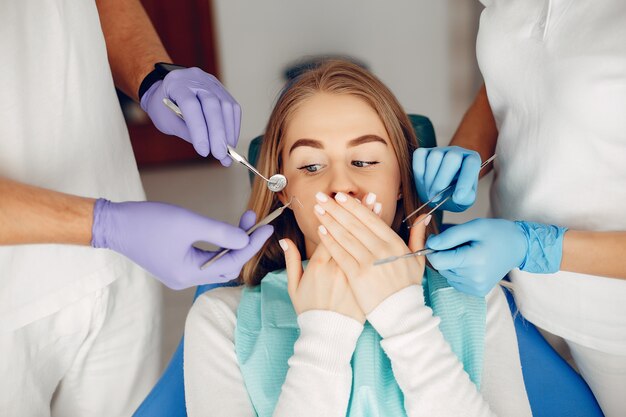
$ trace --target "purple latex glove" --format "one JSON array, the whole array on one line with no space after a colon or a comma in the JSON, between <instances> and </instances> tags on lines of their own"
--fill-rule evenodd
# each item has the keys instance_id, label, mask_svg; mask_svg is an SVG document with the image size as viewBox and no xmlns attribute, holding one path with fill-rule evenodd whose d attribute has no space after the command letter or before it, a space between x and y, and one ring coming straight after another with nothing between
<instances>
[{"instance_id":1,"label":"purple latex glove","mask_svg":"<svg viewBox=\"0 0 626 417\"><path fill-rule=\"evenodd\" d=\"M241 118L241 107L214 76L194 67L172 71L165 76L164 80L155 82L144 94L140 100L141 107L149 116L157 128L163 133L177 136L193 144L194 148L198 154L206 157L210 153L225 166L229 166L232 162L227 153L227 144L235 147L239 138ZM178 105L185 119L181 119L163 103L163 98L168 98Z\"/></svg>"},{"instance_id":2,"label":"purple latex glove","mask_svg":"<svg viewBox=\"0 0 626 417\"><path fill-rule=\"evenodd\" d=\"M181 289L196 285L226 282L236 278L244 264L261 249L263 245L273 232L273 227L268 225L261 227L249 236L244 232L255 224L256 217L254 212L248 211L243 214L238 227L207 218L178 206L155 202L133 202L113 203L104 199L99 199L95 202L91 245L96 248L107 248L124 255L157 277L163 284L173 289ZM217 253L196 249L192 244L199 241L206 241L221 247L234 249L204 270L199 268Z\"/></svg>"}]
</instances>

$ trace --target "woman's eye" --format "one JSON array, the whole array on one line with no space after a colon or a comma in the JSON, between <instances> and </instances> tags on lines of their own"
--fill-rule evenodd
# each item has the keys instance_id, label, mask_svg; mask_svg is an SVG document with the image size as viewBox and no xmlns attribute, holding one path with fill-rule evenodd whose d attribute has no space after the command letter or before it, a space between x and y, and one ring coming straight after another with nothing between
<instances>
[{"instance_id":1,"label":"woman's eye","mask_svg":"<svg viewBox=\"0 0 626 417\"><path fill-rule=\"evenodd\" d=\"M371 166L375 165L379 163L378 161L366 161L354 160L356 161L352 161L352 165L357 167L362 168Z\"/></svg>"},{"instance_id":2,"label":"woman's eye","mask_svg":"<svg viewBox=\"0 0 626 417\"><path fill-rule=\"evenodd\" d=\"M299 170L303 170L307 172L308 173L314 173L318 171L322 168L322 164L310 164L301 167L297 169Z\"/></svg>"}]
</instances>

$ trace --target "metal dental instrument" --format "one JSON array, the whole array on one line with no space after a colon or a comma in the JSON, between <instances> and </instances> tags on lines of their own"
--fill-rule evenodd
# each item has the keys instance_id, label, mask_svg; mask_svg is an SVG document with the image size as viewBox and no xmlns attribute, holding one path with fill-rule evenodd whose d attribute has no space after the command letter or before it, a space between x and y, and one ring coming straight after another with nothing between
<instances>
[{"instance_id":1,"label":"metal dental instrument","mask_svg":"<svg viewBox=\"0 0 626 417\"><path fill-rule=\"evenodd\" d=\"M279 192L283 190L287 184L287 180L285 176L280 174L274 174L269 179L264 176L244 157L238 153L236 151L231 145L227 145L228 153L231 158L245 166L255 174L267 182L268 189L273 192ZM168 98L164 98L162 102L180 118L184 121L184 118L180 109L177 105Z\"/></svg>"},{"instance_id":2,"label":"metal dental instrument","mask_svg":"<svg viewBox=\"0 0 626 417\"><path fill-rule=\"evenodd\" d=\"M455 184L451 184L445 188L428 201L409 214L403 221L403 223L442 195L446 192L450 190ZM431 214L452 197L452 194L450 194L440 202L432 209L427 213L428 215L423 218L418 222L412 225L408 226L408 228L415 227L427 218ZM497 155L495 154L489 158L482 163L480 167L479 172L487 166L491 162L495 159Z\"/></svg>"},{"instance_id":3,"label":"metal dental instrument","mask_svg":"<svg viewBox=\"0 0 626 417\"><path fill-rule=\"evenodd\" d=\"M380 265L395 261L395 260L417 256L424 256L436 252L432 249L425 248L419 250L415 252L411 252L403 255L395 256L390 257L377 260L372 265Z\"/></svg>"},{"instance_id":4,"label":"metal dental instrument","mask_svg":"<svg viewBox=\"0 0 626 417\"><path fill-rule=\"evenodd\" d=\"M380 265L395 261L396 260L416 256L424 256L436 252L436 250L425 248L415 252L411 252L403 255L393 256L375 261L373 265ZM403 224L411 217L447 191L453 187L453 183L440 192L427 202L411 213L403 220ZM412 225L408 226L408 228L414 227L418 225L422 222L442 205L452 197L452 194L450 194L429 211L427 216ZM482 163L480 169L480 171L496 158L496 153Z\"/></svg>"},{"instance_id":5,"label":"metal dental instrument","mask_svg":"<svg viewBox=\"0 0 626 417\"><path fill-rule=\"evenodd\" d=\"M290 206L294 198L292 197L290 201L284 205L276 209L270 213L260 221L246 231L247 234L250 235L256 230L260 227L270 223L275 219L281 215L286 208ZM232 250L230 249L223 249L216 255L201 266L200 269L203 270L222 257L226 254Z\"/></svg>"}]
</instances>

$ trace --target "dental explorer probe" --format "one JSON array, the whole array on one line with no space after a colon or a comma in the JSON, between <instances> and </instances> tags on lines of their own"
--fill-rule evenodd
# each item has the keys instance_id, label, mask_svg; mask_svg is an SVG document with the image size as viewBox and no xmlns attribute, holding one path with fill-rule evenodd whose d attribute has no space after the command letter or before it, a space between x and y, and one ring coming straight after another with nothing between
<instances>
[{"instance_id":1,"label":"dental explorer probe","mask_svg":"<svg viewBox=\"0 0 626 417\"><path fill-rule=\"evenodd\" d=\"M436 252L434 249L425 248L417 251L408 253L403 255L393 256L377 260L372 265L380 265L395 261L396 260L416 256L424 256Z\"/></svg>"},{"instance_id":2,"label":"dental explorer probe","mask_svg":"<svg viewBox=\"0 0 626 417\"><path fill-rule=\"evenodd\" d=\"M414 252L410 252L406 254L384 258L375 261L373 265L380 265L395 261L396 260L416 256L424 256L436 252L434 249L425 248ZM451 189L454 184L452 184L445 188L427 202L411 213L403 220L403 224L411 217L447 191ZM425 217L411 225L407 227L410 228L417 226L442 205L452 197L452 194L450 194L429 211ZM479 172L495 159L497 155L495 153L481 164Z\"/></svg>"},{"instance_id":3,"label":"dental explorer probe","mask_svg":"<svg viewBox=\"0 0 626 417\"><path fill-rule=\"evenodd\" d=\"M276 209L270 213L260 221L245 232L250 235L256 230L260 227L268 224L281 215L284 210L289 207L295 197L291 197L293 198L288 202L282 206ZM201 266L200 269L202 270L206 268L232 250L230 249L224 249L216 255Z\"/></svg>"},{"instance_id":4,"label":"dental explorer probe","mask_svg":"<svg viewBox=\"0 0 626 417\"><path fill-rule=\"evenodd\" d=\"M419 207L408 215L406 217L402 222L404 223L411 217L417 213L422 209L431 203L453 187L457 183L451 184L445 188L433 197L428 201ZM429 211L426 216L419 221L407 227L410 228L415 227L423 221L430 215L435 211L442 205L451 198L453 194L450 194ZM479 172L487 166L491 162L496 158L497 154L494 154L489 158L482 163L480 167Z\"/></svg>"},{"instance_id":5,"label":"dental explorer probe","mask_svg":"<svg viewBox=\"0 0 626 417\"><path fill-rule=\"evenodd\" d=\"M236 151L231 145L227 145L228 153L231 158L245 166L256 175L266 181L268 189L273 192L279 192L283 190L287 184L287 180L285 176L281 174L274 174L269 179L264 176L244 157L238 153ZM180 118L184 120L183 114L178 106L168 98L164 98L162 102Z\"/></svg>"}]
</instances>

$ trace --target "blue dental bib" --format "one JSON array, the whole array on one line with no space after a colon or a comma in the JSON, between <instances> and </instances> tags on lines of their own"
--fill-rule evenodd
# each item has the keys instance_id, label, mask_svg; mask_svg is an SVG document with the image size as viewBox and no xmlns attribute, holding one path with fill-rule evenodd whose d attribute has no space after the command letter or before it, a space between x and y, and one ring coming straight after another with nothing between
<instances>
[{"instance_id":1,"label":"blue dental bib","mask_svg":"<svg viewBox=\"0 0 626 417\"><path fill-rule=\"evenodd\" d=\"M250 399L258 416L271 417L277 403L288 369L288 360L293 354L294 345L299 335L297 317L287 291L287 279L285 269L267 274L258 286L244 288L237 314L237 322L235 334L235 348L239 364ZM447 341L474 383L479 387L483 361L486 318L486 299L463 294L450 287L445 278L430 268L426 268L422 284L426 303L441 320L439 327ZM403 394L396 382L389 359L380 345L381 337L367 321L357 343L351 362L353 373L352 386L347 416L362 417L406 416Z\"/></svg>"}]
</instances>

